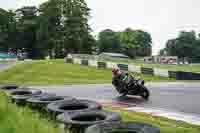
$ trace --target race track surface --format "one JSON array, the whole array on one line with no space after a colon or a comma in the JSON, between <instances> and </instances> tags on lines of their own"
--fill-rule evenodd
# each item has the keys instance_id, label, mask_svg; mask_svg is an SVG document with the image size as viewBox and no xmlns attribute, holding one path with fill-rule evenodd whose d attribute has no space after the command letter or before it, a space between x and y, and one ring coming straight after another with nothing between
<instances>
[{"instance_id":1,"label":"race track surface","mask_svg":"<svg viewBox=\"0 0 200 133\"><path fill-rule=\"evenodd\" d=\"M0 63L0 70L2 70L8 68L10 65L11 64L5 63Z\"/></svg>"},{"instance_id":2,"label":"race track surface","mask_svg":"<svg viewBox=\"0 0 200 133\"><path fill-rule=\"evenodd\" d=\"M145 86L150 90L151 94L149 101L146 101L139 97L130 97L132 96L124 97L120 97L118 93L116 91L111 84L91 85L81 85L63 86L38 87L40 86L34 87L35 88L41 89L47 92L52 93L56 93L57 95L68 96L72 96L78 98L86 99L90 99L100 101L102 100L107 101L111 101L123 103L127 104L131 106L142 107L153 108L157 108L164 109L172 111L176 111L193 114L200 115L200 101L199 103L200 95L200 83L167 83L163 82L165 83L149 83Z\"/></svg>"}]
</instances>

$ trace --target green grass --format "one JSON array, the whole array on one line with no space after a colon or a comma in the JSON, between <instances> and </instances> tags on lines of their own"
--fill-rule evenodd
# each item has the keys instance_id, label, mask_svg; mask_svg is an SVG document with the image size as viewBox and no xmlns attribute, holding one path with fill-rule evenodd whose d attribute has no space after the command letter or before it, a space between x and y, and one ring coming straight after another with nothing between
<instances>
[{"instance_id":1,"label":"green grass","mask_svg":"<svg viewBox=\"0 0 200 133\"><path fill-rule=\"evenodd\" d=\"M111 75L111 70L102 70L91 67L79 65L71 64L67 64L62 60L55 60L51 61L37 61L29 62L17 65L12 68L7 70L0 73L0 82L1 84L12 83L18 84L35 85L54 85L81 84L85 84L106 83L111 83L112 73ZM140 77L146 80L147 81L169 81L170 79L162 77L158 77L147 75L138 74L134 74L135 76Z\"/></svg>"},{"instance_id":2,"label":"green grass","mask_svg":"<svg viewBox=\"0 0 200 133\"><path fill-rule=\"evenodd\" d=\"M154 117L150 115L143 113L130 112L122 110L114 109L109 108L109 109L106 110L118 112L122 115L124 121L128 121L139 122L145 123L153 125L157 127L161 130L161 133L200 133L200 126L190 124L178 121L171 120L161 117Z\"/></svg>"},{"instance_id":3,"label":"green grass","mask_svg":"<svg viewBox=\"0 0 200 133\"><path fill-rule=\"evenodd\" d=\"M9 103L7 96L4 93L0 92L0 133L59 133L59 130L56 128L54 123L50 122L39 117L39 115L26 108L18 108L16 105Z\"/></svg>"}]
</instances>

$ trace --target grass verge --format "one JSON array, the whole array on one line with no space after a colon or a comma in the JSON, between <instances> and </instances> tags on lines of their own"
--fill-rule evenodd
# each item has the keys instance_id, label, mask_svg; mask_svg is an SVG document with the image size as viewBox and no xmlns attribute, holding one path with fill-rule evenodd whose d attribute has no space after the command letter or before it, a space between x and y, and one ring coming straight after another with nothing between
<instances>
[{"instance_id":1,"label":"grass verge","mask_svg":"<svg viewBox=\"0 0 200 133\"><path fill-rule=\"evenodd\" d=\"M40 118L38 114L34 113L30 110L26 108L18 108L16 105L9 103L9 99L8 101L6 94L0 92L0 133L58 133L59 131L55 126L54 124L46 120Z\"/></svg>"},{"instance_id":2,"label":"grass verge","mask_svg":"<svg viewBox=\"0 0 200 133\"><path fill-rule=\"evenodd\" d=\"M97 69L93 67L84 66L75 64L67 64L62 60L54 60L52 61L37 61L29 62L17 65L12 68L7 70L0 73L0 83L2 84L13 83L17 84L36 85L54 85L81 84L85 84L106 83L111 83L112 76L111 71L112 70L105 69ZM147 75L137 74L133 74L137 77L139 77L147 81L167 81L172 80L172 79Z\"/></svg>"},{"instance_id":3,"label":"grass verge","mask_svg":"<svg viewBox=\"0 0 200 133\"><path fill-rule=\"evenodd\" d=\"M157 127L161 130L161 133L200 133L200 126L194 125L179 121L171 120L161 117L154 117L150 115L143 113L130 112L122 110L117 109L107 108L108 111L114 111L120 113L122 116L124 121L128 121L139 122L145 123L153 125Z\"/></svg>"}]
</instances>

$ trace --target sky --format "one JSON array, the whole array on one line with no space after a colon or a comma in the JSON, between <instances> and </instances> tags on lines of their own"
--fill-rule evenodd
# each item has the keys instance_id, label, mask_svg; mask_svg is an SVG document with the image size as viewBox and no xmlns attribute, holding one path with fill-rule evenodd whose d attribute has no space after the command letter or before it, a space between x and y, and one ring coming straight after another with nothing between
<instances>
[{"instance_id":1,"label":"sky","mask_svg":"<svg viewBox=\"0 0 200 133\"><path fill-rule=\"evenodd\" d=\"M165 47L166 41L177 36L179 31L184 30L194 30L200 33L200 17L197 15L200 11L200 0L86 0L86 1L91 9L91 17L89 22L93 30L94 34L96 34L102 30L109 28L116 31L120 31L125 29L125 28L129 27L133 29L139 29L144 30L148 32L152 35L153 42L152 47L153 45L153 54L156 55L160 49ZM0 3L0 7L6 9L15 9L22 6L27 5L37 5L42 2L47 1L45 0L2 0Z\"/></svg>"}]
</instances>

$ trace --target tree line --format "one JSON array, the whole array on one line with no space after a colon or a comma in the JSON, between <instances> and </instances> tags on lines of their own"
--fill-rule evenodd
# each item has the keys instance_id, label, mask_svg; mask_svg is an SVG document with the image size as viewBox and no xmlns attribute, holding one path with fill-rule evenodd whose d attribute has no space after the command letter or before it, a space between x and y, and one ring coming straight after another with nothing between
<instances>
[{"instance_id":1,"label":"tree line","mask_svg":"<svg viewBox=\"0 0 200 133\"><path fill-rule=\"evenodd\" d=\"M200 61L200 34L196 35L198 34L194 31L181 31L178 36L178 37L168 40L166 44L166 47L160 51L160 55L178 56L180 58L187 58L193 60L194 62L199 61Z\"/></svg>"},{"instance_id":2,"label":"tree line","mask_svg":"<svg viewBox=\"0 0 200 133\"><path fill-rule=\"evenodd\" d=\"M152 45L152 40L151 35L147 32L140 30L134 30L130 28L126 28L124 31L118 32L114 32L113 30L109 29L104 30L99 33L98 37L98 41L99 51L102 52L121 52L131 57L142 56L150 56L152 52L152 48L151 43Z\"/></svg>"},{"instance_id":3,"label":"tree line","mask_svg":"<svg viewBox=\"0 0 200 133\"><path fill-rule=\"evenodd\" d=\"M126 54L132 57L139 56L145 56L151 54L151 35L148 33L141 30L135 30L128 28L121 32L115 32L111 30L105 30L99 33L98 38L96 40L92 34L92 31L88 23L88 19L90 18L90 10L84 0L49 0L45 2L38 6L40 7L28 6L22 7L16 10L8 10L0 9L0 51L7 51L10 49L16 50L21 49L25 49L28 54L28 57L34 59L43 58L48 55L52 57L58 58L63 57L68 53L85 53L90 54L94 51L99 50L98 52L121 52Z\"/></svg>"}]
</instances>

